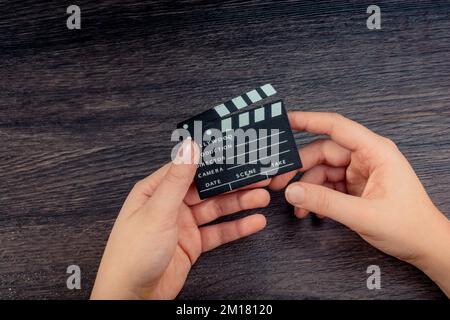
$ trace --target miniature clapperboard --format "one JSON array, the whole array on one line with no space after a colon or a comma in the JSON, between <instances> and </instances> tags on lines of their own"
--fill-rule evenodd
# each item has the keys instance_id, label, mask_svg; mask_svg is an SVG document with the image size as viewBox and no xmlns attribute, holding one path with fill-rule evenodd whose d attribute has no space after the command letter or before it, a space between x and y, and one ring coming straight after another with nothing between
<instances>
[{"instance_id":1,"label":"miniature clapperboard","mask_svg":"<svg viewBox=\"0 0 450 320\"><path fill-rule=\"evenodd\" d=\"M201 199L203 199L226 192L297 169L302 167L295 141L288 119L286 110L282 100L258 106L252 106L277 93L271 84L267 84L221 104L178 124L176 128L187 130L200 147L201 154L195 178L195 182Z\"/></svg>"}]
</instances>

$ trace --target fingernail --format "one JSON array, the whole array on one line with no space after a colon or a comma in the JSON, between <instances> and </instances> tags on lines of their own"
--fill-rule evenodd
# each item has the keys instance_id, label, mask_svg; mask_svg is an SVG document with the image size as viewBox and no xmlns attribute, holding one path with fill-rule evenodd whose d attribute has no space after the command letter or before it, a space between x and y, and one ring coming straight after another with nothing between
<instances>
[{"instance_id":1,"label":"fingernail","mask_svg":"<svg viewBox=\"0 0 450 320\"><path fill-rule=\"evenodd\" d=\"M187 164L191 162L192 155L191 150L192 152L192 139L188 136L183 142L177 153L176 158L174 162L177 164Z\"/></svg>"},{"instance_id":2,"label":"fingernail","mask_svg":"<svg viewBox=\"0 0 450 320\"><path fill-rule=\"evenodd\" d=\"M293 184L286 189L286 197L289 202L294 205L301 205L305 200L305 190L301 185L297 184Z\"/></svg>"},{"instance_id":3,"label":"fingernail","mask_svg":"<svg viewBox=\"0 0 450 320\"><path fill-rule=\"evenodd\" d=\"M190 145L192 149L192 160L194 164L199 164L200 151L199 146L196 142L195 140L190 139L191 141Z\"/></svg>"}]
</instances>

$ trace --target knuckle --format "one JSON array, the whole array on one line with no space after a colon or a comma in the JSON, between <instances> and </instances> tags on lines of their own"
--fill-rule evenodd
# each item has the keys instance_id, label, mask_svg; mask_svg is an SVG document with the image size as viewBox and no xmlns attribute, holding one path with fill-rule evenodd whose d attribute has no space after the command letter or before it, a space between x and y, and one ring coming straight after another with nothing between
<instances>
[{"instance_id":1,"label":"knuckle","mask_svg":"<svg viewBox=\"0 0 450 320\"><path fill-rule=\"evenodd\" d=\"M315 140L309 145L311 146L310 148L317 151L318 152L314 152L315 156L316 154L318 158L317 160L319 163L323 162L325 158L325 153L326 155L328 148L329 150L329 144L330 140L325 138L320 138Z\"/></svg>"},{"instance_id":2,"label":"knuckle","mask_svg":"<svg viewBox=\"0 0 450 320\"><path fill-rule=\"evenodd\" d=\"M132 190L132 191L136 192L143 193L148 196L151 196L154 191L157 187L157 185L156 181L152 180L148 179L142 179L136 182L133 187Z\"/></svg>"},{"instance_id":3,"label":"knuckle","mask_svg":"<svg viewBox=\"0 0 450 320\"><path fill-rule=\"evenodd\" d=\"M317 202L318 200L317 206L321 212L328 212L331 207L331 201L328 193L324 190L320 191L317 196Z\"/></svg>"},{"instance_id":4,"label":"knuckle","mask_svg":"<svg viewBox=\"0 0 450 320\"><path fill-rule=\"evenodd\" d=\"M228 237L227 230L224 228L219 228L218 231L219 229L218 235L219 243L222 244L227 242L227 235Z\"/></svg>"},{"instance_id":5,"label":"knuckle","mask_svg":"<svg viewBox=\"0 0 450 320\"><path fill-rule=\"evenodd\" d=\"M339 121L345 118L344 116L339 113L335 112L331 112L333 113L330 113L330 117L335 121Z\"/></svg>"},{"instance_id":6,"label":"knuckle","mask_svg":"<svg viewBox=\"0 0 450 320\"><path fill-rule=\"evenodd\" d=\"M243 195L241 194L236 194L235 197L236 197L236 201L238 205L239 210L241 211L246 209L247 205L246 206L246 201L243 201L246 199L243 199Z\"/></svg>"},{"instance_id":7,"label":"knuckle","mask_svg":"<svg viewBox=\"0 0 450 320\"><path fill-rule=\"evenodd\" d=\"M134 184L133 189L135 190L139 190L144 188L145 186L145 182L142 178L141 180L139 180Z\"/></svg>"},{"instance_id":8,"label":"knuckle","mask_svg":"<svg viewBox=\"0 0 450 320\"><path fill-rule=\"evenodd\" d=\"M221 206L217 201L213 201L212 204L212 213L215 218L218 218L224 216L224 212L222 207Z\"/></svg>"},{"instance_id":9,"label":"knuckle","mask_svg":"<svg viewBox=\"0 0 450 320\"><path fill-rule=\"evenodd\" d=\"M185 180L187 176L184 172L173 167L166 173L165 179L169 180L170 182L179 183Z\"/></svg>"},{"instance_id":10,"label":"knuckle","mask_svg":"<svg viewBox=\"0 0 450 320\"><path fill-rule=\"evenodd\" d=\"M243 236L245 236L246 232L245 231L245 225L243 220L237 220L235 224L235 237L233 238L239 238Z\"/></svg>"},{"instance_id":11,"label":"knuckle","mask_svg":"<svg viewBox=\"0 0 450 320\"><path fill-rule=\"evenodd\" d=\"M267 207L270 203L271 197L269 193L267 192L265 192L265 194L263 198L262 208L263 207Z\"/></svg>"},{"instance_id":12,"label":"knuckle","mask_svg":"<svg viewBox=\"0 0 450 320\"><path fill-rule=\"evenodd\" d=\"M384 144L385 144L390 147L396 149L398 149L397 145L393 140L389 138L383 137L383 140Z\"/></svg>"},{"instance_id":13,"label":"knuckle","mask_svg":"<svg viewBox=\"0 0 450 320\"><path fill-rule=\"evenodd\" d=\"M321 150L322 155L325 155L329 149L330 150L334 145L334 144L331 139L322 139L321 146Z\"/></svg>"}]
</instances>

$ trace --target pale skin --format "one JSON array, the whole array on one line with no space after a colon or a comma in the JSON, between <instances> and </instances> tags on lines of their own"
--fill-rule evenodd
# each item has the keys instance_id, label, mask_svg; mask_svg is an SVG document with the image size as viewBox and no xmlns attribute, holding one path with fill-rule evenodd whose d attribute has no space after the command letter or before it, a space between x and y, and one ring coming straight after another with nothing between
<instances>
[{"instance_id":1,"label":"pale skin","mask_svg":"<svg viewBox=\"0 0 450 320\"><path fill-rule=\"evenodd\" d=\"M348 119L336 114L325 113L291 112L289 116L291 125L294 130L329 136L303 147L299 152L303 163L303 175L299 182L290 184L286 190L286 199L295 206L295 215L299 218L304 218L311 212L340 222L359 234L368 243L386 253L414 265L428 275L450 297L450 222L434 205L411 166L393 142ZM252 186L247 190L241 190L204 201L200 200L192 182L195 172L195 164L171 164L165 166L137 184L130 193L121 210L108 241L91 297L95 299L174 299L181 289L192 266L202 253L226 243L252 234L264 228L266 221L263 215L256 214L234 221L204 226L218 217L246 209L266 207L270 200L269 192L260 188L268 185L272 189L284 189L296 172L291 172ZM198 148L189 142L189 149L196 151L184 153L194 160L198 155Z\"/></svg>"},{"instance_id":2,"label":"pale skin","mask_svg":"<svg viewBox=\"0 0 450 320\"><path fill-rule=\"evenodd\" d=\"M255 214L236 220L213 225L203 226L222 216L232 214L239 211L267 206L270 200L269 192L260 187L268 185L268 180L248 187L248 190L242 190L201 201L195 187L192 183L196 169L195 159L198 158L198 146L188 141L183 146L175 163L169 163L148 177L138 182L128 196L115 223L106 247L91 296L92 299L174 299L183 286L190 270L201 254L229 242L252 234L264 228L266 224L266 218L260 214Z\"/></svg>"}]
</instances>

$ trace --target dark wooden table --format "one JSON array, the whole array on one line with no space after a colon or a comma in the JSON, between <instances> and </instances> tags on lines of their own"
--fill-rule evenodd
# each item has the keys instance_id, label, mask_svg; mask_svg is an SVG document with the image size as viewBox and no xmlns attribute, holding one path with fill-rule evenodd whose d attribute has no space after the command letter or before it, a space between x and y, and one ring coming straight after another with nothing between
<instances>
[{"instance_id":1,"label":"dark wooden table","mask_svg":"<svg viewBox=\"0 0 450 320\"><path fill-rule=\"evenodd\" d=\"M257 85L273 83L290 110L337 111L396 141L413 165L434 201L443 212L450 214L450 81L450 1L256 1L213 4L201 1L74 1L82 9L82 30L66 29L66 4L56 1L0 1L0 298L88 298L103 249L113 222L127 193L135 182L168 161L172 144L170 135L177 122ZM437 287L419 271L372 248L351 231L332 221L296 220L281 193L273 193L271 205L262 211L268 218L268 228L254 236L222 247L201 257L193 269L179 298L287 298L302 299L353 298L386 299L412 298L435 299L444 297ZM382 9L382 30L371 31L366 28L366 7L374 2ZM82 272L82 290L66 289L66 267L72 264L80 265ZM372 264L380 265L383 289L371 291L366 288L366 268ZM302 133L296 135L299 146L314 138Z\"/></svg>"}]
</instances>

